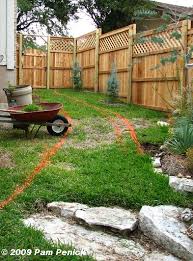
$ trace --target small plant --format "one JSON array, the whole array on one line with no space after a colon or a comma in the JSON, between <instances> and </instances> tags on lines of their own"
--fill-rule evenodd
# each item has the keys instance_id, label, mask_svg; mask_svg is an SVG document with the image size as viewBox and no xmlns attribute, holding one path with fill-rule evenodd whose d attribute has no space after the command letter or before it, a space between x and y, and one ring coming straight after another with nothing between
<instances>
[{"instance_id":1,"label":"small plant","mask_svg":"<svg viewBox=\"0 0 193 261\"><path fill-rule=\"evenodd\" d=\"M190 171L193 171L193 147L192 147L188 149L186 153L188 163L188 167Z\"/></svg>"},{"instance_id":2,"label":"small plant","mask_svg":"<svg viewBox=\"0 0 193 261\"><path fill-rule=\"evenodd\" d=\"M74 91L75 90L79 91L82 90L83 85L82 87L81 71L81 68L78 62L76 60L74 64L73 63L72 74L72 79Z\"/></svg>"},{"instance_id":3,"label":"small plant","mask_svg":"<svg viewBox=\"0 0 193 261\"><path fill-rule=\"evenodd\" d=\"M166 143L168 149L175 153L180 154L185 154L189 148L193 147L193 124L192 124L185 118L181 119L176 123L176 124L172 132L169 133L171 133L171 137ZM181 121L181 125L180 123Z\"/></svg>"},{"instance_id":4,"label":"small plant","mask_svg":"<svg viewBox=\"0 0 193 261\"><path fill-rule=\"evenodd\" d=\"M111 72L110 76L108 80L108 85L107 92L108 102L114 102L116 101L118 97L119 87L119 82L117 76L117 72L115 63L113 63Z\"/></svg>"},{"instance_id":5,"label":"small plant","mask_svg":"<svg viewBox=\"0 0 193 261\"><path fill-rule=\"evenodd\" d=\"M43 110L42 106L35 104L28 104L30 105L26 105L23 109L23 111L28 112L40 111Z\"/></svg>"},{"instance_id":6,"label":"small plant","mask_svg":"<svg viewBox=\"0 0 193 261\"><path fill-rule=\"evenodd\" d=\"M9 80L8 83L8 88L7 89L11 92L15 90L16 88L16 86L11 84Z\"/></svg>"}]
</instances>

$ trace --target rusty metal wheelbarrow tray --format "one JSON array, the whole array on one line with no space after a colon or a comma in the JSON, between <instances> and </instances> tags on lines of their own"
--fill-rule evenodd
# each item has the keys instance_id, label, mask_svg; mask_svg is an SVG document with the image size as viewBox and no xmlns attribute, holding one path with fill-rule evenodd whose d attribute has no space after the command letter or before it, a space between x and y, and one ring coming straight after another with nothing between
<instances>
[{"instance_id":1,"label":"rusty metal wheelbarrow tray","mask_svg":"<svg viewBox=\"0 0 193 261\"><path fill-rule=\"evenodd\" d=\"M62 116L58 115L58 113L63 107L64 106L60 103L39 103L38 105L42 107L43 109L38 111L28 112L23 111L23 110L25 106L16 106L10 107L6 109L0 109L0 112L5 112L10 114L10 116L8 115L0 115L0 117L3 120L0 119L0 122L12 123L16 126L21 126L23 125L28 127L31 124L42 126L47 126L48 132L52 135L60 136L61 135L67 131L67 130L71 125L69 124L67 119Z\"/></svg>"}]
</instances>

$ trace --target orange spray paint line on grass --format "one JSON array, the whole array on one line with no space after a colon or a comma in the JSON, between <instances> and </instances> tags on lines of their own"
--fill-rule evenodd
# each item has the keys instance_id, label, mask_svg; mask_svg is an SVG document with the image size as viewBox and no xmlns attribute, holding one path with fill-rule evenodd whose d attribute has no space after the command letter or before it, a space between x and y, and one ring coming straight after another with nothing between
<instances>
[{"instance_id":1,"label":"orange spray paint line on grass","mask_svg":"<svg viewBox=\"0 0 193 261\"><path fill-rule=\"evenodd\" d=\"M115 113L117 117L121 119L124 123L129 132L132 139L136 145L137 147L137 151L141 154L145 153L144 152L141 146L141 145L138 140L137 135L135 131L135 129L128 119L127 119L121 115L117 113Z\"/></svg>"},{"instance_id":2,"label":"orange spray paint line on grass","mask_svg":"<svg viewBox=\"0 0 193 261\"><path fill-rule=\"evenodd\" d=\"M122 120L125 126L129 132L131 138L137 147L137 149L138 153L143 154L144 152L138 140L137 135L135 131L135 129L128 119L124 117L120 114L116 112L111 111L107 109L101 108L98 107L83 100L81 100L81 101L73 97L71 97L67 95L61 94L56 91L55 90L55 94L60 96L64 96L72 100L90 107L98 111L102 114L106 116L108 116L110 122L113 123L112 118L109 118L109 113L111 113L115 115L118 118ZM119 126L115 124L113 124L114 126L115 134L118 140L120 141L121 139L121 130Z\"/></svg>"},{"instance_id":3,"label":"orange spray paint line on grass","mask_svg":"<svg viewBox=\"0 0 193 261\"><path fill-rule=\"evenodd\" d=\"M65 134L60 140L59 142L58 142L54 145L48 150L43 153L42 158L38 165L36 166L32 172L24 181L21 185L17 186L10 196L9 196L4 200L0 202L0 210L2 209L10 203L15 200L15 198L24 192L24 190L28 188L32 183L35 177L46 167L47 167L51 159L65 143L66 137L69 132L69 129ZM71 124L71 119L65 112L65 116L69 119L68 120Z\"/></svg>"}]
</instances>

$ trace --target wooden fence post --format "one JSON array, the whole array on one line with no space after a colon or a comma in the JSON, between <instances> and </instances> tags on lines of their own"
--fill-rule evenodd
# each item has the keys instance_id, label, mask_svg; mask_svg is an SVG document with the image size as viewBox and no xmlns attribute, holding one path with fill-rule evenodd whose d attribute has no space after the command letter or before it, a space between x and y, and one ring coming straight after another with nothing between
<instances>
[{"instance_id":1,"label":"wooden fence post","mask_svg":"<svg viewBox=\"0 0 193 261\"><path fill-rule=\"evenodd\" d=\"M19 79L18 84L21 85L23 84L23 63L22 59L23 45L23 36L20 32L19 37Z\"/></svg>"},{"instance_id":2,"label":"wooden fence post","mask_svg":"<svg viewBox=\"0 0 193 261\"><path fill-rule=\"evenodd\" d=\"M185 57L186 53L187 53L188 41L188 30L191 29L191 21L189 20L186 20L182 21L182 47L183 45L182 52L183 58ZM181 84L181 94L183 94L183 90L185 91L187 85L188 77L188 70L185 66L185 59L183 59L182 64L181 73L181 78L180 76Z\"/></svg>"},{"instance_id":3,"label":"wooden fence post","mask_svg":"<svg viewBox=\"0 0 193 261\"><path fill-rule=\"evenodd\" d=\"M77 40L78 39L74 38L74 42L73 55L73 60L72 69L74 65L77 60ZM74 84L74 80L72 86L73 84L73 89L75 87Z\"/></svg>"},{"instance_id":4,"label":"wooden fence post","mask_svg":"<svg viewBox=\"0 0 193 261\"><path fill-rule=\"evenodd\" d=\"M134 24L130 26L129 30L129 34L128 51L128 86L127 99L127 103L131 103L132 101L132 79L133 63L133 49L134 35L136 35L136 24Z\"/></svg>"},{"instance_id":5,"label":"wooden fence post","mask_svg":"<svg viewBox=\"0 0 193 261\"><path fill-rule=\"evenodd\" d=\"M48 90L50 87L50 36L48 36L47 41L47 86L46 86Z\"/></svg>"},{"instance_id":6,"label":"wooden fence post","mask_svg":"<svg viewBox=\"0 0 193 261\"><path fill-rule=\"evenodd\" d=\"M73 64L76 62L77 58L77 40L78 39L74 38L74 42L73 55Z\"/></svg>"},{"instance_id":7,"label":"wooden fence post","mask_svg":"<svg viewBox=\"0 0 193 261\"><path fill-rule=\"evenodd\" d=\"M97 29L96 32L96 39L95 54L95 73L94 88L95 92L98 92L99 90L99 59L100 43L100 36L102 32L102 30L101 29Z\"/></svg>"}]
</instances>

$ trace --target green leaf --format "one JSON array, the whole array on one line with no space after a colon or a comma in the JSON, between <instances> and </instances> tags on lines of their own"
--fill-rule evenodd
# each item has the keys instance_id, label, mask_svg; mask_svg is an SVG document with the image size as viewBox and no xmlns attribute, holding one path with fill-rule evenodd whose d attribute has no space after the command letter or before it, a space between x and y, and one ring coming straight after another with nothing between
<instances>
[{"instance_id":1,"label":"green leaf","mask_svg":"<svg viewBox=\"0 0 193 261\"><path fill-rule=\"evenodd\" d=\"M176 40L180 40L182 37L181 33L178 31L176 30L174 31L170 34L171 38L175 38Z\"/></svg>"}]
</instances>

